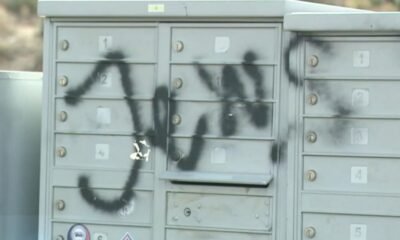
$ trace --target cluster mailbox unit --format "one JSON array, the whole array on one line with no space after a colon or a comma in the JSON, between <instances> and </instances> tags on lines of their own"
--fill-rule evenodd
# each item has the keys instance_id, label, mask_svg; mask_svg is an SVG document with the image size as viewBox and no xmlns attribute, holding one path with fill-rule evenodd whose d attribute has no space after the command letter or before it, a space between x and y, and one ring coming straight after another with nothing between
<instances>
[{"instance_id":1,"label":"cluster mailbox unit","mask_svg":"<svg viewBox=\"0 0 400 240\"><path fill-rule=\"evenodd\" d=\"M399 117L400 65L396 60L400 53L399 37L395 35L399 28L400 17L395 14L380 14L296 1L175 1L39 0L39 13L45 17L44 84L39 240L206 240L256 240L347 239L352 240L397 239L400 233L399 157L400 153L396 138L400 133Z\"/></svg>"}]
</instances>

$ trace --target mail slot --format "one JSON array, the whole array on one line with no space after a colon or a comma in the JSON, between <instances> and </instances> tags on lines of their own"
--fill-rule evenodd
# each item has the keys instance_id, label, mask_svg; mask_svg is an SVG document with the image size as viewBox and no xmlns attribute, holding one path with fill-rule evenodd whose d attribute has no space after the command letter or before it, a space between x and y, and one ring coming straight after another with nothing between
<instances>
[{"instance_id":1,"label":"mail slot","mask_svg":"<svg viewBox=\"0 0 400 240\"><path fill-rule=\"evenodd\" d=\"M358 193L369 193L396 194L400 192L398 188L398 183L400 179L397 169L400 167L400 159L396 158L361 157L336 157L314 156L304 156L304 172L305 176L304 183L304 191L316 191ZM311 171L315 171L316 175L315 179L308 179L307 175Z\"/></svg>"},{"instance_id":2,"label":"mail slot","mask_svg":"<svg viewBox=\"0 0 400 240\"><path fill-rule=\"evenodd\" d=\"M76 105L67 104L64 99L56 99L56 111L55 115L56 123L56 130L68 132L91 132L102 133L100 132L131 134L135 131L144 131L153 128L152 119L152 105L151 101L119 100L99 100L79 99ZM133 109L141 118L141 123L133 121L131 109ZM143 129L137 129L136 126L141 126Z\"/></svg>"},{"instance_id":3,"label":"mail slot","mask_svg":"<svg viewBox=\"0 0 400 240\"><path fill-rule=\"evenodd\" d=\"M273 66L241 64L243 65L197 65L171 65L171 72L170 87L173 93L172 97L175 99L186 100L202 100L206 101L213 100L220 100L224 98L239 99L243 101L256 100L272 100L274 97L274 81L275 75Z\"/></svg>"},{"instance_id":4,"label":"mail slot","mask_svg":"<svg viewBox=\"0 0 400 240\"><path fill-rule=\"evenodd\" d=\"M245 196L223 195L200 194L182 193L169 193L167 197L167 224L173 226L211 227L215 228L246 229L250 230L271 231L271 209L272 200L268 197Z\"/></svg>"},{"instance_id":5,"label":"mail slot","mask_svg":"<svg viewBox=\"0 0 400 240\"><path fill-rule=\"evenodd\" d=\"M100 26L102 25L71 25L67 26L59 26L57 29L57 57L61 60L89 60L104 59L107 54L114 52L118 52L115 56L119 58L145 62L154 62L156 57L156 29L150 26L130 25L114 27L111 25Z\"/></svg>"},{"instance_id":6,"label":"mail slot","mask_svg":"<svg viewBox=\"0 0 400 240\"><path fill-rule=\"evenodd\" d=\"M400 92L400 82L389 80L372 80L368 81L354 80L309 80L305 82L305 113L313 115L338 115L342 114L349 115L380 116L391 116L398 115L400 111L397 103L400 101L400 97L398 93ZM313 97L317 99L312 102Z\"/></svg>"},{"instance_id":7,"label":"mail slot","mask_svg":"<svg viewBox=\"0 0 400 240\"><path fill-rule=\"evenodd\" d=\"M399 153L399 150L396 137L400 135L400 127L397 120L385 119L359 119L337 118L306 118L304 124L304 151L308 153L330 153L353 154L390 154L393 156ZM313 139L309 138L312 134Z\"/></svg>"},{"instance_id":8,"label":"mail slot","mask_svg":"<svg viewBox=\"0 0 400 240\"><path fill-rule=\"evenodd\" d=\"M55 220L70 221L79 221L77 222L92 221L105 223L126 224L150 224L152 221L153 197L152 192L135 190L135 194L131 201L123 208L116 212L110 213L97 209L93 206L86 203L82 197L79 188L62 188L56 187L54 188L53 203L53 216ZM104 198L109 200L118 199L122 195L122 190L111 190L93 189L97 193Z\"/></svg>"},{"instance_id":9,"label":"mail slot","mask_svg":"<svg viewBox=\"0 0 400 240\"><path fill-rule=\"evenodd\" d=\"M386 217L364 216L349 215L327 214L315 214L307 213L303 215L303 229L304 233L302 239L324 240L325 239L349 239L353 240L360 239L380 239L383 237L388 240L393 240L397 239L400 232L398 226L400 223L400 218L394 217ZM314 229L315 233L313 237L307 237L307 229Z\"/></svg>"},{"instance_id":10,"label":"mail slot","mask_svg":"<svg viewBox=\"0 0 400 240\"><path fill-rule=\"evenodd\" d=\"M214 239L223 240L241 240L245 239L258 240L271 240L272 238L271 234L248 233L228 232L224 231L224 232L213 231L207 230L208 231L194 230L184 230L168 229L166 232L166 240L185 240L189 239L194 240Z\"/></svg>"},{"instance_id":11,"label":"mail slot","mask_svg":"<svg viewBox=\"0 0 400 240\"><path fill-rule=\"evenodd\" d=\"M81 223L85 226L90 233L91 239L98 240L106 240L121 239L126 240L122 237L129 235L133 239L151 239L152 235L151 228L142 227L134 226L136 227L128 226L119 226L96 224L87 223L89 224ZM62 236L65 240L67 237L68 231L72 228L74 224L59 222L55 222L53 225L53 239L57 239L57 237Z\"/></svg>"},{"instance_id":12,"label":"mail slot","mask_svg":"<svg viewBox=\"0 0 400 240\"><path fill-rule=\"evenodd\" d=\"M155 88L155 66L151 64L133 64L117 62L111 63L97 62L99 63L59 63L57 66L57 73L55 78L56 94L61 97L83 88L89 83L93 84L79 97L93 98L94 97L117 97L126 96L130 97L150 99L154 96ZM129 70L128 74L125 72ZM132 92L132 95L128 95Z\"/></svg>"},{"instance_id":13,"label":"mail slot","mask_svg":"<svg viewBox=\"0 0 400 240\"><path fill-rule=\"evenodd\" d=\"M353 77L358 78L369 78L374 77L379 79L381 77L395 77L400 75L399 65L397 60L400 49L397 38L387 38L377 37L361 38L347 37L337 38L333 37L318 39L306 43L306 58L308 62L306 69L306 77L315 78L323 77L324 78L349 78ZM317 59L314 64L310 63L312 58ZM314 42L320 42L317 44Z\"/></svg>"},{"instance_id":14,"label":"mail slot","mask_svg":"<svg viewBox=\"0 0 400 240\"><path fill-rule=\"evenodd\" d=\"M144 140L136 139L130 136L89 135L60 134L56 134L55 144L55 167L71 167L99 169L129 170L134 162L133 155L135 153L142 152L143 155L147 155L140 161L143 161L141 170L150 170L154 161L154 151L151 152L150 141L143 138ZM61 148L65 151L64 155L60 155ZM140 141L145 141L143 145Z\"/></svg>"},{"instance_id":15,"label":"mail slot","mask_svg":"<svg viewBox=\"0 0 400 240\"><path fill-rule=\"evenodd\" d=\"M198 25L198 27L172 27L172 42L171 57L172 61L181 62L187 62L191 63L199 60L206 61L224 61L228 60L238 62L243 62L247 53L252 53L256 60L266 63L277 63L278 58L279 34L279 26L275 24L245 25L228 26L218 25L212 26L208 25L206 26ZM251 58L247 60L253 60L253 56Z\"/></svg>"},{"instance_id":16,"label":"mail slot","mask_svg":"<svg viewBox=\"0 0 400 240\"><path fill-rule=\"evenodd\" d=\"M197 102L180 102L173 102L176 113L171 116L171 123L173 126L172 134L183 136L190 136L195 134L200 124L199 120L205 117L208 123L205 129L204 135L219 136L232 136L264 139L272 137L273 108L273 104L267 103L231 102L209 102L205 103ZM174 121L174 117L179 118L179 121Z\"/></svg>"}]
</instances>

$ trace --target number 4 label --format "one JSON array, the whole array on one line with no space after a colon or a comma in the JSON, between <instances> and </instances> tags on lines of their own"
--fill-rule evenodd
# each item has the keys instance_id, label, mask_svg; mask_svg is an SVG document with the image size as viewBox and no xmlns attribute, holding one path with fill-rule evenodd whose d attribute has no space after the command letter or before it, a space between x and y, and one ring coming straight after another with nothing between
<instances>
[{"instance_id":1,"label":"number 4 label","mask_svg":"<svg viewBox=\"0 0 400 240\"><path fill-rule=\"evenodd\" d=\"M368 168L366 167L352 167L351 170L351 183L358 184L367 184L368 182Z\"/></svg>"},{"instance_id":2,"label":"number 4 label","mask_svg":"<svg viewBox=\"0 0 400 240\"><path fill-rule=\"evenodd\" d=\"M351 224L350 227L350 240L367 240L367 227L366 225L358 224Z\"/></svg>"}]
</instances>

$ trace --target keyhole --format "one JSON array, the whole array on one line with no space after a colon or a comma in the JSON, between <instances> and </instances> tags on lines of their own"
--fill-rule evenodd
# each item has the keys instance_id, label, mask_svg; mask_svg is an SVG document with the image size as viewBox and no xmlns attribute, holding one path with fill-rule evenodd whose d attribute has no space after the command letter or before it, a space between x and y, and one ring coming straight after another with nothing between
<instances>
[{"instance_id":1,"label":"keyhole","mask_svg":"<svg viewBox=\"0 0 400 240\"><path fill-rule=\"evenodd\" d=\"M184 210L184 214L187 218L188 217L191 215L191 209L189 208L185 208Z\"/></svg>"}]
</instances>

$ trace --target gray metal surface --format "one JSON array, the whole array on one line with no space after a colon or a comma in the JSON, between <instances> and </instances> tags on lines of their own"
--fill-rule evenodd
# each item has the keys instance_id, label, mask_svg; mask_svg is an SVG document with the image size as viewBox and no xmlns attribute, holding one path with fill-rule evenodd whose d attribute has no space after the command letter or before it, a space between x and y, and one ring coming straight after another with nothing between
<instances>
[{"instance_id":1,"label":"gray metal surface","mask_svg":"<svg viewBox=\"0 0 400 240\"><path fill-rule=\"evenodd\" d=\"M20 72L0 72L0 109L1 113L0 128L1 142L0 149L0 231L1 239L20 239L37 240L38 216L40 153L40 121L42 74L38 73Z\"/></svg>"}]
</instances>

